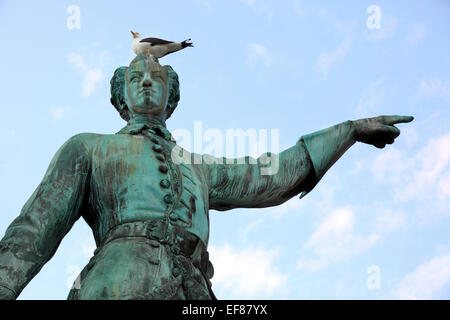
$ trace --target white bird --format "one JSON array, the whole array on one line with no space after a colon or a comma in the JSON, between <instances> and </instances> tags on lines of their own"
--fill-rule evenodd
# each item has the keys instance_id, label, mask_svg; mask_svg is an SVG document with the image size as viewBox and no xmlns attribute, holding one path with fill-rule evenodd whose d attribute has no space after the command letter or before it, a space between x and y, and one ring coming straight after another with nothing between
<instances>
[{"instance_id":1,"label":"white bird","mask_svg":"<svg viewBox=\"0 0 450 320\"><path fill-rule=\"evenodd\" d=\"M133 36L132 47L133 51L137 54L149 54L153 56L158 59L168 54L178 51L187 47L193 47L193 45L190 41L190 38L181 42L174 42L156 38L148 38L142 39L141 35L137 32L130 31Z\"/></svg>"}]
</instances>

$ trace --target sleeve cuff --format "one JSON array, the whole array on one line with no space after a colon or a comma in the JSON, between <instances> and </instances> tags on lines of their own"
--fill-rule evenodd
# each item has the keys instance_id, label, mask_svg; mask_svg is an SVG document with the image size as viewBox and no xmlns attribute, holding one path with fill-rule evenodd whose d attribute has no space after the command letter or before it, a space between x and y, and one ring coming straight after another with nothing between
<instances>
[{"instance_id":1,"label":"sleeve cuff","mask_svg":"<svg viewBox=\"0 0 450 320\"><path fill-rule=\"evenodd\" d=\"M301 199L313 189L332 165L355 143L353 121L347 121L337 125L309 134L301 137L299 141L303 143L310 159L314 169L315 177L306 190L301 193L300 198Z\"/></svg>"}]
</instances>

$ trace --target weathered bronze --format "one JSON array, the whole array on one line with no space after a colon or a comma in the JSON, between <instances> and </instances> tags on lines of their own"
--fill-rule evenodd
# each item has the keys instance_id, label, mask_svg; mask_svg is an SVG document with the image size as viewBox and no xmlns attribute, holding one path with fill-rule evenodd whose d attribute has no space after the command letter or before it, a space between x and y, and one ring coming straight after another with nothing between
<instances>
[{"instance_id":1,"label":"weathered bronze","mask_svg":"<svg viewBox=\"0 0 450 320\"><path fill-rule=\"evenodd\" d=\"M172 152L177 145L164 124L176 107L179 99L178 76L170 66L161 66L149 56L140 54L127 67L118 68L111 81L111 101L128 124L116 134L109 135L84 133L73 136L57 151L41 183L24 206L19 216L11 223L0 243L0 299L15 299L27 284L54 254L60 242L79 218L83 217L93 231L97 247L92 258L69 294L69 299L214 299L210 280L213 275L213 267L209 260L207 249L209 234L209 209L228 210L235 208L259 208L279 205L301 192L303 196L313 189L328 169L358 140L381 148L390 143L401 133L393 124L413 121L413 116L387 116L344 122L329 128L301 137L296 144L278 155L279 169L275 175L260 174L265 162L262 157L244 164L233 163L207 155L189 155L203 160L183 163L182 153Z\"/></svg>"}]
</instances>

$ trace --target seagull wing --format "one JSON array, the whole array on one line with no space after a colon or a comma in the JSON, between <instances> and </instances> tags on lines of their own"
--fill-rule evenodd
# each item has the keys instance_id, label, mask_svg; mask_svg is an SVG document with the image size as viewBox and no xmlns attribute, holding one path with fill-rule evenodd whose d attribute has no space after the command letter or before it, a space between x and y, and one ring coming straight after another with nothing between
<instances>
[{"instance_id":1,"label":"seagull wing","mask_svg":"<svg viewBox=\"0 0 450 320\"><path fill-rule=\"evenodd\" d=\"M172 43L174 42L170 41L169 41L157 38L147 38L140 40L140 43L149 43L153 46L154 45L162 45Z\"/></svg>"}]
</instances>

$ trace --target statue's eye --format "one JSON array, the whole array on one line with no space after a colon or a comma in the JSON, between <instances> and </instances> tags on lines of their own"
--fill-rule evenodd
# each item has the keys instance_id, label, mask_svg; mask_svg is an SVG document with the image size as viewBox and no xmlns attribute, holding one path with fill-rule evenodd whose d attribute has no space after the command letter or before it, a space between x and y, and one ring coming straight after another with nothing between
<instances>
[{"instance_id":1,"label":"statue's eye","mask_svg":"<svg viewBox=\"0 0 450 320\"><path fill-rule=\"evenodd\" d=\"M155 71L151 73L152 78L158 78L162 79L162 73L159 71Z\"/></svg>"},{"instance_id":2,"label":"statue's eye","mask_svg":"<svg viewBox=\"0 0 450 320\"><path fill-rule=\"evenodd\" d=\"M139 80L140 76L137 74L132 74L129 79L131 83L132 82L136 80Z\"/></svg>"}]
</instances>

